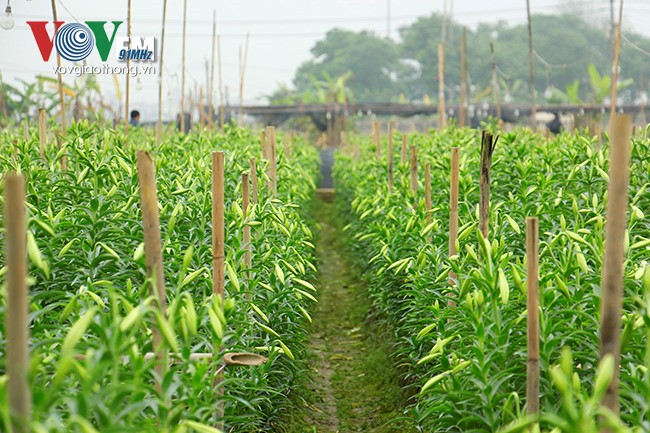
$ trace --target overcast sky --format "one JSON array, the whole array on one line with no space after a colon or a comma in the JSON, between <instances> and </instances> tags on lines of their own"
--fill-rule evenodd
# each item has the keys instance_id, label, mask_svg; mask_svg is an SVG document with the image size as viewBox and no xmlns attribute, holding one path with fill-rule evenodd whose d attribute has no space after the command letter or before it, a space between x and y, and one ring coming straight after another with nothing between
<instances>
[{"instance_id":1,"label":"overcast sky","mask_svg":"<svg viewBox=\"0 0 650 433\"><path fill-rule=\"evenodd\" d=\"M245 103L264 103L263 96L272 92L279 82L290 83L297 65L310 58L309 50L330 28L339 27L357 31L366 29L385 36L388 29L388 0L188 0L187 75L188 88L206 83L206 63L211 57L212 12L217 8L218 32L221 36L224 82L228 89L230 103L239 104L239 49L245 44L246 33L251 32L244 98ZM55 77L52 68L56 63L54 54L48 63L43 62L26 20L51 20L51 0L12 0L16 27L10 31L0 29L0 70L4 80L14 83L16 78L30 79L38 73ZM165 52L165 117L170 118L176 112L180 94L183 0L168 0L167 33ZM454 0L453 5L453 18L460 23L473 26L480 22L493 22L501 19L513 24L525 22L526 0ZM57 0L59 19L66 22L93 20L126 20L128 1ZM397 40L399 27L412 23L417 17L443 11L443 0L391 0L390 5L390 36ZM132 0L132 35L160 37L163 0ZM157 107L157 76L144 76L131 80L131 107L141 108L143 120L155 120ZM625 0L624 31L636 30L650 35L650 4L649 0ZM609 15L609 0L570 0L575 4L588 6L588 15L604 21ZM558 11L559 0L531 0L533 13L553 13ZM105 75L101 80L102 89L108 99L115 98L115 86L111 77ZM90 65L100 65L102 61L95 50L87 60ZM126 23L118 30L118 36L126 36ZM121 75L119 81L123 90L125 78ZM112 51L110 64L117 64Z\"/></svg>"}]
</instances>

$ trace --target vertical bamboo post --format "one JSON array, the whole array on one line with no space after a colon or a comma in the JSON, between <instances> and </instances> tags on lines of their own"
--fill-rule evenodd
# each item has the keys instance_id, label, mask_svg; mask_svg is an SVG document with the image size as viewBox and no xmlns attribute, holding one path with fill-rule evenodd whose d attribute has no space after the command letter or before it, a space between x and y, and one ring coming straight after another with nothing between
<instances>
[{"instance_id":1,"label":"vertical bamboo post","mask_svg":"<svg viewBox=\"0 0 650 433\"><path fill-rule=\"evenodd\" d=\"M184 133L186 128L185 121L185 95L186 73L186 42L187 14L187 0L184 0L183 13L183 19L182 42L182 67L181 90L181 111L180 124L181 132Z\"/></svg>"},{"instance_id":2,"label":"vertical bamboo post","mask_svg":"<svg viewBox=\"0 0 650 433\"><path fill-rule=\"evenodd\" d=\"M211 61L211 68L209 86L208 106L209 114L209 126L212 127L214 118L214 103L213 99L214 91L215 66L216 36L216 8L213 12L212 40Z\"/></svg>"},{"instance_id":3,"label":"vertical bamboo post","mask_svg":"<svg viewBox=\"0 0 650 433\"><path fill-rule=\"evenodd\" d=\"M155 175L153 162L148 152L144 151L137 151L137 158L138 182L139 183L143 224L147 276L151 279L150 292L157 300L161 315L166 316L166 298L161 240ZM155 368L161 380L164 376L167 366L167 356L166 351L158 354L159 359L156 363ZM162 340L160 331L154 326L152 330L153 338L153 352L158 353ZM162 383L156 382L157 391L162 392Z\"/></svg>"},{"instance_id":4,"label":"vertical bamboo post","mask_svg":"<svg viewBox=\"0 0 650 433\"><path fill-rule=\"evenodd\" d=\"M252 202L257 205L258 201L258 187L259 189L257 173L256 162L255 158L250 158L250 172L252 188Z\"/></svg>"},{"instance_id":5,"label":"vertical bamboo post","mask_svg":"<svg viewBox=\"0 0 650 433\"><path fill-rule=\"evenodd\" d=\"M459 127L465 127L467 123L467 101L468 97L467 80L467 56L466 51L467 49L466 44L467 34L466 29L463 29L460 48L460 81L460 96L459 119Z\"/></svg>"},{"instance_id":6,"label":"vertical bamboo post","mask_svg":"<svg viewBox=\"0 0 650 433\"><path fill-rule=\"evenodd\" d=\"M458 237L458 208L459 186L459 147L453 147L451 151L450 174L450 205L449 228L449 236L448 251L449 257L455 256L457 253L456 244ZM456 276L454 272L450 270L449 277L449 283L454 286ZM450 300L448 305L453 306L456 305L455 301ZM450 292L450 298L454 294Z\"/></svg>"},{"instance_id":7,"label":"vertical bamboo post","mask_svg":"<svg viewBox=\"0 0 650 433\"><path fill-rule=\"evenodd\" d=\"M31 392L28 378L29 360L28 342L29 336L29 328L27 290L26 278L27 274L25 201L25 190L23 176L15 173L10 173L5 178L5 257L7 268L7 275L6 280L7 290L6 329L6 345L8 385L8 394L12 426L14 433L30 433L29 423L31 418Z\"/></svg>"},{"instance_id":8,"label":"vertical bamboo post","mask_svg":"<svg viewBox=\"0 0 650 433\"><path fill-rule=\"evenodd\" d=\"M129 129L130 113L130 76L131 74L127 72L125 77L126 81L125 88L125 134L128 134ZM128 45L129 50L131 46L132 25L131 20L131 9L132 0L128 0L127 5L127 37L129 40ZM126 66L127 71L129 71L130 65L130 56L127 55Z\"/></svg>"},{"instance_id":9,"label":"vertical bamboo post","mask_svg":"<svg viewBox=\"0 0 650 433\"><path fill-rule=\"evenodd\" d=\"M162 115L163 87L164 51L166 22L167 0L163 0L163 9L162 24L160 48L160 59L158 75L158 116L156 132L158 143L162 142Z\"/></svg>"},{"instance_id":10,"label":"vertical bamboo post","mask_svg":"<svg viewBox=\"0 0 650 433\"><path fill-rule=\"evenodd\" d=\"M252 269L251 246L251 228L248 224L248 209L250 204L249 175L248 173L242 173L242 209L244 217L243 238L244 247L245 251L244 256L244 265L247 281L247 296L249 300L252 298L250 281L252 280Z\"/></svg>"},{"instance_id":11,"label":"vertical bamboo post","mask_svg":"<svg viewBox=\"0 0 650 433\"><path fill-rule=\"evenodd\" d=\"M394 128L394 122L390 121L388 125L388 176L389 190L393 190L394 180L394 175L393 171L394 159L393 138Z\"/></svg>"},{"instance_id":12,"label":"vertical bamboo post","mask_svg":"<svg viewBox=\"0 0 650 433\"><path fill-rule=\"evenodd\" d=\"M432 207L431 186L431 165L428 161L425 165L425 196L426 224L429 225L432 219L431 212Z\"/></svg>"},{"instance_id":13,"label":"vertical bamboo post","mask_svg":"<svg viewBox=\"0 0 650 433\"><path fill-rule=\"evenodd\" d=\"M481 148L480 181L479 223L479 229L485 239L488 237L490 197L490 177L492 157L495 146L498 139L494 139L491 133L486 130L482 130Z\"/></svg>"},{"instance_id":14,"label":"vertical bamboo post","mask_svg":"<svg viewBox=\"0 0 650 433\"><path fill-rule=\"evenodd\" d=\"M495 56L494 45L491 41L490 46L490 54L492 74L492 85L493 101L496 106L496 114L498 119L500 120L502 116L501 110L501 106L500 89L497 77L496 59Z\"/></svg>"},{"instance_id":15,"label":"vertical bamboo post","mask_svg":"<svg viewBox=\"0 0 650 433\"><path fill-rule=\"evenodd\" d=\"M23 122L23 130L24 138L25 142L29 141L29 128L28 121L26 118Z\"/></svg>"},{"instance_id":16,"label":"vertical bamboo post","mask_svg":"<svg viewBox=\"0 0 650 433\"><path fill-rule=\"evenodd\" d=\"M268 153L269 163L268 174L269 180L269 184L268 188L271 196L276 197L277 195L277 164L276 145L275 128L271 126L267 128Z\"/></svg>"},{"instance_id":17,"label":"vertical bamboo post","mask_svg":"<svg viewBox=\"0 0 650 433\"><path fill-rule=\"evenodd\" d=\"M381 127L379 121L373 121L372 128L373 140L376 146L376 153L377 159L381 159Z\"/></svg>"},{"instance_id":18,"label":"vertical bamboo post","mask_svg":"<svg viewBox=\"0 0 650 433\"><path fill-rule=\"evenodd\" d=\"M536 128L536 100L535 91L534 68L534 55L532 33L532 22L531 13L530 0L526 0L527 10L528 34L529 56L530 80L531 106L531 125L534 131Z\"/></svg>"},{"instance_id":19,"label":"vertical bamboo post","mask_svg":"<svg viewBox=\"0 0 650 433\"><path fill-rule=\"evenodd\" d=\"M39 108L38 114L39 116L39 134L40 156L43 160L45 156L45 148L47 144L47 116L45 108Z\"/></svg>"},{"instance_id":20,"label":"vertical bamboo post","mask_svg":"<svg viewBox=\"0 0 650 433\"><path fill-rule=\"evenodd\" d=\"M66 133L66 117L64 97L63 82L61 70L61 56L57 51L56 55L58 71L57 73L58 85L59 97L60 101L61 119L61 129L65 137ZM53 15L53 21L56 23L58 20L56 5L56 0L51 0L51 3Z\"/></svg>"},{"instance_id":21,"label":"vertical bamboo post","mask_svg":"<svg viewBox=\"0 0 650 433\"><path fill-rule=\"evenodd\" d=\"M406 134L402 134L402 143L401 147L400 160L401 164L406 164L407 162L407 153L408 137Z\"/></svg>"},{"instance_id":22,"label":"vertical bamboo post","mask_svg":"<svg viewBox=\"0 0 650 433\"><path fill-rule=\"evenodd\" d=\"M411 146L410 171L410 187L411 191L415 197L415 207L417 207L417 189L418 185L417 172L418 166L417 168L418 163L417 158L417 146Z\"/></svg>"},{"instance_id":23,"label":"vertical bamboo post","mask_svg":"<svg viewBox=\"0 0 650 433\"><path fill-rule=\"evenodd\" d=\"M618 395L618 381L620 358L620 333L622 309L623 281L623 268L625 253L624 243L626 224L626 211L628 204L628 194L630 151L630 138L632 119L631 115L622 115L614 113L612 118L611 145L608 194L607 217L605 231L605 253L602 278L601 323L601 332L600 353L601 359L610 353L615 359L615 375L608 388L602 403L606 407L615 413L619 412Z\"/></svg>"},{"instance_id":24,"label":"vertical bamboo post","mask_svg":"<svg viewBox=\"0 0 650 433\"><path fill-rule=\"evenodd\" d=\"M262 158L264 159L268 159L268 151L267 136L267 132L263 129L260 133L260 137L262 154ZM268 126L267 129L268 131Z\"/></svg>"},{"instance_id":25,"label":"vertical bamboo post","mask_svg":"<svg viewBox=\"0 0 650 433\"><path fill-rule=\"evenodd\" d=\"M528 346L527 361L527 377L526 398L527 414L531 415L535 415L539 413L540 376L539 331L539 300L538 277L538 217L528 217L526 221L527 225L526 238L527 280L527 342Z\"/></svg>"},{"instance_id":26,"label":"vertical bamboo post","mask_svg":"<svg viewBox=\"0 0 650 433\"><path fill-rule=\"evenodd\" d=\"M218 64L218 70L219 92L219 123L221 130L224 126L225 122L224 92L223 81L223 73L222 62L221 49L220 36L217 36L217 42Z\"/></svg>"},{"instance_id":27,"label":"vertical bamboo post","mask_svg":"<svg viewBox=\"0 0 650 433\"><path fill-rule=\"evenodd\" d=\"M225 171L224 164L224 152L212 152L212 216L213 228L212 237L213 265L213 293L224 298L225 272L224 219L224 175Z\"/></svg>"},{"instance_id":28,"label":"vertical bamboo post","mask_svg":"<svg viewBox=\"0 0 650 433\"><path fill-rule=\"evenodd\" d=\"M614 127L612 122L613 116L616 111L617 97L617 93L619 70L620 43L622 30L623 8L623 0L620 0L619 11L619 18L616 30L615 50L614 53L612 77L611 88L610 118L610 127Z\"/></svg>"},{"instance_id":29,"label":"vertical bamboo post","mask_svg":"<svg viewBox=\"0 0 650 433\"><path fill-rule=\"evenodd\" d=\"M440 43L438 46L438 110L438 128L441 129L446 126L446 112L445 103L444 80L444 44Z\"/></svg>"}]
</instances>

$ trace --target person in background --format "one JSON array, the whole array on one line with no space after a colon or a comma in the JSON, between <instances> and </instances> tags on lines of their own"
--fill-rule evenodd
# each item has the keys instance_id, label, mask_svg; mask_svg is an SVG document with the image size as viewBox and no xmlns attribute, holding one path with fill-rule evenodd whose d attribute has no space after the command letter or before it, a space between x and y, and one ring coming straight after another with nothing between
<instances>
[{"instance_id":1,"label":"person in background","mask_svg":"<svg viewBox=\"0 0 650 433\"><path fill-rule=\"evenodd\" d=\"M140 112L136 110L132 110L130 114L130 123L129 121L130 126L134 126L135 127L139 126L140 120Z\"/></svg>"}]
</instances>

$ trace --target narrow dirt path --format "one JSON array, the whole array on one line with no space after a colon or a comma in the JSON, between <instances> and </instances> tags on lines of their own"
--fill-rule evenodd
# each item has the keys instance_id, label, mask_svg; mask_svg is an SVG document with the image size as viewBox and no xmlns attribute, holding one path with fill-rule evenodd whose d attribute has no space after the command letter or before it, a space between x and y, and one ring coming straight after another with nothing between
<instances>
[{"instance_id":1,"label":"narrow dirt path","mask_svg":"<svg viewBox=\"0 0 650 433\"><path fill-rule=\"evenodd\" d=\"M389 357L392 342L384 336L388 333L370 318L371 304L366 294L364 284L348 262L342 240L342 233L333 204L321 198L317 198L315 214L321 226L317 246L317 253L319 265L319 302L313 315L313 324L310 342L312 381L307 398L312 404L305 411L303 419L304 425L296 428L303 432L331 433L342 432L390 433L395 432L407 433L413 430L394 419L401 416L405 402L405 396L399 385Z\"/></svg>"}]
</instances>

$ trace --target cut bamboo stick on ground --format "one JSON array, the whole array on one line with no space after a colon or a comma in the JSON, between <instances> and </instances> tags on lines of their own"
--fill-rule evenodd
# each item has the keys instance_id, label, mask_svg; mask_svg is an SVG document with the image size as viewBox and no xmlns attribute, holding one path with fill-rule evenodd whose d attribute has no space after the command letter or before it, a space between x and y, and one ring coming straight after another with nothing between
<instances>
[{"instance_id":1,"label":"cut bamboo stick on ground","mask_svg":"<svg viewBox=\"0 0 650 433\"><path fill-rule=\"evenodd\" d=\"M9 405L12 417L11 423L14 433L27 433L31 431L29 424L31 420L31 405L32 399L28 376L30 363L28 346L29 334L28 304L27 293L27 265L26 232L27 223L25 213L25 189L23 176L15 173L10 173L5 178L5 259L7 270L6 282L7 288L6 323L6 371L8 379L8 393Z\"/></svg>"},{"instance_id":2,"label":"cut bamboo stick on ground","mask_svg":"<svg viewBox=\"0 0 650 433\"><path fill-rule=\"evenodd\" d=\"M532 415L539 414L540 382L539 324L539 297L538 270L539 266L538 247L538 228L539 222L537 217L528 217L526 221L527 230L526 234L527 285L527 344L528 348L527 359L527 375L526 402L527 414Z\"/></svg>"},{"instance_id":3,"label":"cut bamboo stick on ground","mask_svg":"<svg viewBox=\"0 0 650 433\"><path fill-rule=\"evenodd\" d=\"M601 322L601 331L600 353L601 359L610 354L614 357L615 365L614 377L609 385L601 405L615 413L619 412L618 393L618 383L620 359L620 342L623 287L623 276L625 253L625 232L627 223L626 214L628 203L629 170L630 160L630 146L632 119L631 115L621 115L614 113L612 122L607 215L605 230L605 252L602 277Z\"/></svg>"}]
</instances>

